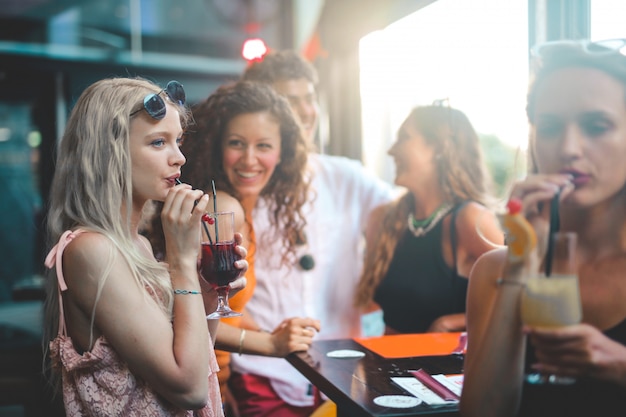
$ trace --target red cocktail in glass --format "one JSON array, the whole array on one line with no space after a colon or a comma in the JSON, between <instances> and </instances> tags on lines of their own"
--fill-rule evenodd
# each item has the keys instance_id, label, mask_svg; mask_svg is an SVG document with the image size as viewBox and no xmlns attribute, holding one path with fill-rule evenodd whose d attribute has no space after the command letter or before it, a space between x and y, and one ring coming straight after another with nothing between
<instances>
[{"instance_id":1,"label":"red cocktail in glass","mask_svg":"<svg viewBox=\"0 0 626 417\"><path fill-rule=\"evenodd\" d=\"M218 305L216 310L207 316L207 319L216 319L228 317L241 316L242 314L231 309L228 303L229 284L240 276L241 271L235 267L235 262L241 258L235 252L236 244L234 238L234 212L217 212L209 213L202 219L206 226L203 230L202 254L199 264L199 271L202 278L210 284L218 293Z\"/></svg>"}]
</instances>

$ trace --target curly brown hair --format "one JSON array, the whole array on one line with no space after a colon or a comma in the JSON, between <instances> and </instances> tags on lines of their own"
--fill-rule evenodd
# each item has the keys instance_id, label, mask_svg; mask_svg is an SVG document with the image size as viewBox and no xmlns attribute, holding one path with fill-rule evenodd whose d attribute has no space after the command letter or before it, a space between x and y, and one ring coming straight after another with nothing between
<instances>
[{"instance_id":1,"label":"curly brown hair","mask_svg":"<svg viewBox=\"0 0 626 417\"><path fill-rule=\"evenodd\" d=\"M268 202L271 215L270 222L277 237L283 240L282 262L292 265L296 258L296 247L306 223L302 208L306 201L310 183L306 172L308 148L300 126L287 101L269 86L255 82L240 81L221 86L207 99L192 108L194 124L186 133L181 150L188 160L183 169L182 181L208 192L212 189L211 180L215 182L215 187L241 200L241 196L229 181L223 166L224 136L227 126L234 117L244 114L267 112L280 123L281 150L280 161L260 195ZM158 216L154 216L152 221L159 222Z\"/></svg>"},{"instance_id":2,"label":"curly brown hair","mask_svg":"<svg viewBox=\"0 0 626 417\"><path fill-rule=\"evenodd\" d=\"M422 134L425 140L435 150L438 179L443 192L445 202L455 205L465 201L475 201L487 206L492 204L490 191L491 181L484 163L478 136L466 115L457 109L439 105L414 107L404 123L409 123ZM376 242L367 242L375 246L367 252L374 255L366 257L362 275L356 292L355 303L356 307L366 307L372 301L374 293L387 271L397 244L407 225L408 214L414 211L416 202L412 193L408 192L396 200L384 206L383 222L380 228L381 232Z\"/></svg>"}]
</instances>

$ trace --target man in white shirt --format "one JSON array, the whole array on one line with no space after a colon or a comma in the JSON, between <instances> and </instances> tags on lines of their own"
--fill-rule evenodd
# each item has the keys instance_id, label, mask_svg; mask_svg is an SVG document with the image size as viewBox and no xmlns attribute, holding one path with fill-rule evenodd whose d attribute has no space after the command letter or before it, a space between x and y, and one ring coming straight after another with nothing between
<instances>
[{"instance_id":1,"label":"man in white shirt","mask_svg":"<svg viewBox=\"0 0 626 417\"><path fill-rule=\"evenodd\" d=\"M361 336L361 313L353 306L355 290L360 278L364 247L363 234L368 216L373 208L391 200L394 195L392 187L366 170L360 162L343 157L324 155L311 152L307 166L312 177L311 196L303 211L307 220L305 239L299 250L297 264L281 266L279 241L272 239L268 213L264 204L259 204L253 213L253 224L257 241L255 261L256 288L253 296L246 306L246 311L261 329L272 330L286 317L311 317L321 321L321 332L315 337L328 339ZM231 385L239 403L241 416L308 416L319 403L319 399L310 383L284 359L247 355L233 355ZM243 79L270 84L289 101L312 145L318 123L319 109L315 89L317 75L312 65L293 51L271 52L247 69Z\"/></svg>"}]
</instances>

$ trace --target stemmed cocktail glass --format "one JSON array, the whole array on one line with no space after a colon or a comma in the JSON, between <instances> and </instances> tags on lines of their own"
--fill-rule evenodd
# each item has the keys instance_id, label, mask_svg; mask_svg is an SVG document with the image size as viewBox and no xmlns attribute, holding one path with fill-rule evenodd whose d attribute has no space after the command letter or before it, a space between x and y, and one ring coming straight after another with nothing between
<instances>
[{"instance_id":1,"label":"stemmed cocktail glass","mask_svg":"<svg viewBox=\"0 0 626 417\"><path fill-rule=\"evenodd\" d=\"M202 220L205 226L203 230L202 253L199 265L199 272L203 279L207 282L217 291L218 297L217 309L206 317L209 319L216 319L230 317L241 316L242 314L231 309L228 302L229 284L240 276L241 270L235 267L235 262L241 258L235 251L236 244L234 236L234 212L214 212L205 214Z\"/></svg>"}]
</instances>

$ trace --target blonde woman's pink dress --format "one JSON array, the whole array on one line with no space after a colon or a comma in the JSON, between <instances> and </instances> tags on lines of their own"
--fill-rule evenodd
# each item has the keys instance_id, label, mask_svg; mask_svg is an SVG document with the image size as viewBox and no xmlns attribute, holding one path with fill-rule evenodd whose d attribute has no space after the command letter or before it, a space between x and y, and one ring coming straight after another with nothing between
<instances>
[{"instance_id":1,"label":"blonde woman's pink dress","mask_svg":"<svg viewBox=\"0 0 626 417\"><path fill-rule=\"evenodd\" d=\"M66 332L61 293L67 289L62 270L62 257L65 247L84 230L79 229L74 231L66 231L47 256L45 265L49 268L56 267L60 311L59 322L59 331L56 338L50 342L50 355L53 368L61 372L63 399L67 417L81 416L108 417L112 416L135 417L153 416L158 417L172 416L223 417L222 405L217 374L219 369L212 346L208 347L211 353L209 368L207 372L209 383L209 400L207 406L199 410L184 410L173 406L148 386L146 382L134 376L109 343L101 336L95 342L91 350L82 354L76 351L71 339Z\"/></svg>"}]
</instances>

